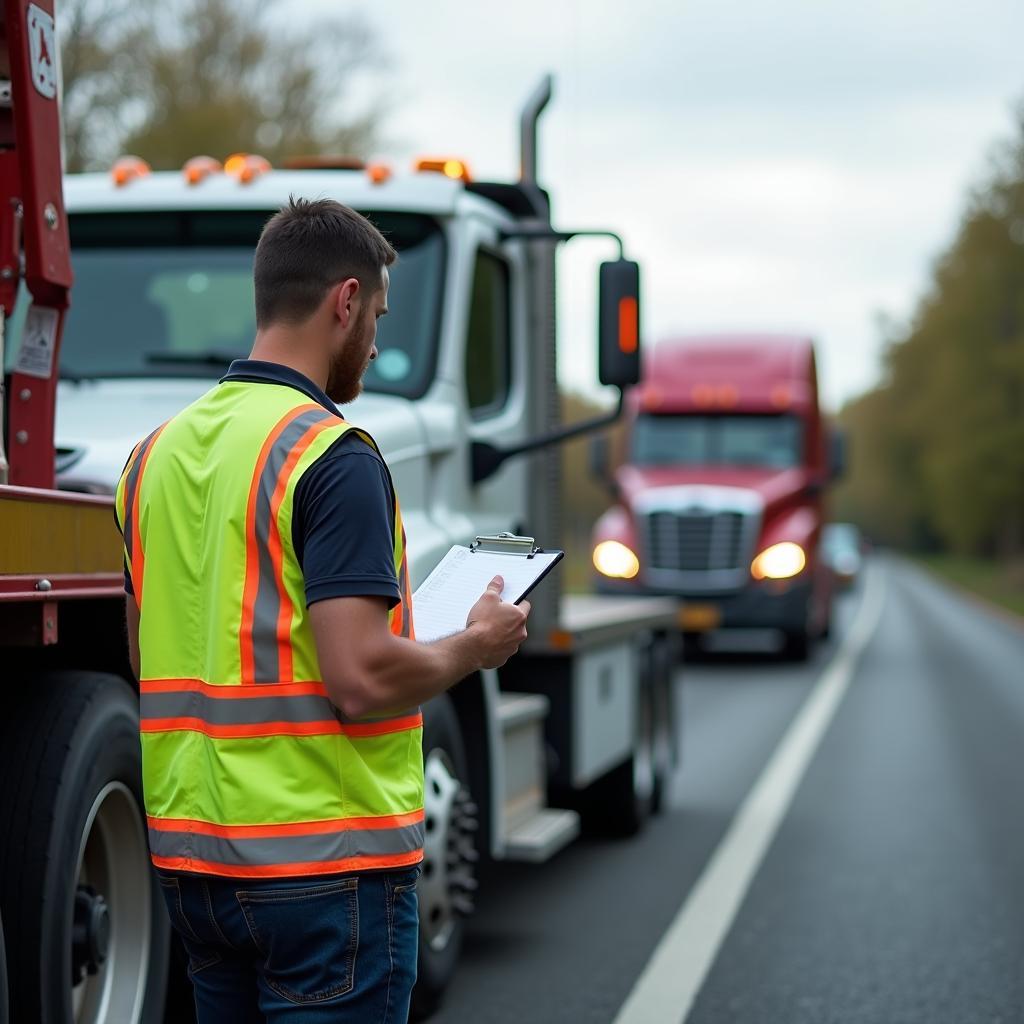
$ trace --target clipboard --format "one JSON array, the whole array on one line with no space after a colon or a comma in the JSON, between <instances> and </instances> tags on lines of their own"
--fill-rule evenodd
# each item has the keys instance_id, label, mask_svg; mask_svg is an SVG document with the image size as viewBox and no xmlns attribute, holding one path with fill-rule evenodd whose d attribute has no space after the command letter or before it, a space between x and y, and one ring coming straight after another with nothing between
<instances>
[{"instance_id":1,"label":"clipboard","mask_svg":"<svg viewBox=\"0 0 1024 1024\"><path fill-rule=\"evenodd\" d=\"M544 579L565 554L560 550L544 550L536 545L534 538L505 533L491 536L478 536L470 546L454 545L413 594L413 615L416 639L421 642L429 642L463 631L470 610L495 575L501 575L506 582L501 599L518 604Z\"/></svg>"}]
</instances>

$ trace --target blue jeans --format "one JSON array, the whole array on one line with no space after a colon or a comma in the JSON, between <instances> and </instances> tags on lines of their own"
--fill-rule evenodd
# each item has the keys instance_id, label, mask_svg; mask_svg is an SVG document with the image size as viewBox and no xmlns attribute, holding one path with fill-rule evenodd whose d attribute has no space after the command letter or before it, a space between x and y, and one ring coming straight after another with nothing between
<instances>
[{"instance_id":1,"label":"blue jeans","mask_svg":"<svg viewBox=\"0 0 1024 1024\"><path fill-rule=\"evenodd\" d=\"M416 973L418 926L416 886L419 867L407 869L280 880L231 879L162 871L157 872L173 926L185 944L195 995L198 1024L247 1024L265 1021L286 1024L321 1024L326 1021L360 1024L405 1024Z\"/></svg>"}]
</instances>

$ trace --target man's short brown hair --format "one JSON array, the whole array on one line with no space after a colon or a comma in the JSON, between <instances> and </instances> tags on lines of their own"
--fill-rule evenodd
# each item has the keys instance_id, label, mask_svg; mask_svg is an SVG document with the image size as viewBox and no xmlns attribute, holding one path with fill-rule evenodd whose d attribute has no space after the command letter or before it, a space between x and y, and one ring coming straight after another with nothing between
<instances>
[{"instance_id":1,"label":"man's short brown hair","mask_svg":"<svg viewBox=\"0 0 1024 1024\"><path fill-rule=\"evenodd\" d=\"M256 322L259 328L282 322L292 324L301 323L313 314L330 288L349 277L358 279L362 287L373 291L380 287L381 269L394 263L397 253L373 224L366 218L340 203L329 199L308 200L291 196L288 204L272 217L263 228L255 253L254 274Z\"/></svg>"}]
</instances>

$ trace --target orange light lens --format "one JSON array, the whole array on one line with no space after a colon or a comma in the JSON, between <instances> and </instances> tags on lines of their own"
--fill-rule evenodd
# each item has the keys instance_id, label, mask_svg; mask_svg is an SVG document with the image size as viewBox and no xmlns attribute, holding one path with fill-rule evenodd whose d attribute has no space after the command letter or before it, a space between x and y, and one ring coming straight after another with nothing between
<instances>
[{"instance_id":1,"label":"orange light lens","mask_svg":"<svg viewBox=\"0 0 1024 1024\"><path fill-rule=\"evenodd\" d=\"M692 388L691 395L692 399L695 405L702 407L710 406L714 400L714 391L712 387L706 384L698 384Z\"/></svg>"},{"instance_id":2,"label":"orange light lens","mask_svg":"<svg viewBox=\"0 0 1024 1024\"><path fill-rule=\"evenodd\" d=\"M184 164L182 169L187 184L193 186L198 184L207 177L223 170L223 165L217 160L209 156L202 155L191 158Z\"/></svg>"},{"instance_id":3,"label":"orange light lens","mask_svg":"<svg viewBox=\"0 0 1024 1024\"><path fill-rule=\"evenodd\" d=\"M416 161L413 168L418 172L431 172L440 173L454 180L460 180L465 183L469 183L472 179L468 167L464 161L452 158L424 158Z\"/></svg>"},{"instance_id":4,"label":"orange light lens","mask_svg":"<svg viewBox=\"0 0 1024 1024\"><path fill-rule=\"evenodd\" d=\"M116 187L122 187L132 180L143 177L151 173L151 166L144 160L135 156L123 156L114 163L111 169L111 175Z\"/></svg>"},{"instance_id":5,"label":"orange light lens","mask_svg":"<svg viewBox=\"0 0 1024 1024\"><path fill-rule=\"evenodd\" d=\"M636 297L629 296L619 299L618 314L619 327L618 336L620 350L626 354L632 354L637 351L638 343L638 303Z\"/></svg>"},{"instance_id":6,"label":"orange light lens","mask_svg":"<svg viewBox=\"0 0 1024 1024\"><path fill-rule=\"evenodd\" d=\"M237 178L240 183L245 184L249 183L257 177L271 169L271 165L267 159L257 154L235 153L228 157L224 164L224 172Z\"/></svg>"},{"instance_id":7,"label":"orange light lens","mask_svg":"<svg viewBox=\"0 0 1024 1024\"><path fill-rule=\"evenodd\" d=\"M724 385L718 388L717 396L719 405L723 407L734 407L738 401L738 392L735 386L731 385Z\"/></svg>"},{"instance_id":8,"label":"orange light lens","mask_svg":"<svg viewBox=\"0 0 1024 1024\"><path fill-rule=\"evenodd\" d=\"M377 186L390 180L393 175L391 167L385 164L378 163L369 165L366 170L370 181Z\"/></svg>"}]
</instances>

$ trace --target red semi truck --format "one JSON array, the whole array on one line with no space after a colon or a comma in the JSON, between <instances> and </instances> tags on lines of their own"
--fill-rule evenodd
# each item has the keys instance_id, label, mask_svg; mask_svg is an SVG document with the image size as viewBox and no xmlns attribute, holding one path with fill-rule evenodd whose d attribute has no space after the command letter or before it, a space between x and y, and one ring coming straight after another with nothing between
<instances>
[{"instance_id":1,"label":"red semi truck","mask_svg":"<svg viewBox=\"0 0 1024 1024\"><path fill-rule=\"evenodd\" d=\"M592 550L598 591L609 593L670 594L683 598L679 625L689 638L719 627L771 628L782 632L788 655L803 660L813 640L830 631L832 577L819 555L826 486L841 472L842 452L839 436L830 435L820 409L813 343L805 337L761 335L686 336L660 343L647 353L641 382L627 397L626 456L613 477L608 470L607 446L595 445L592 468L611 483L617 500L595 525Z\"/></svg>"}]
</instances>

